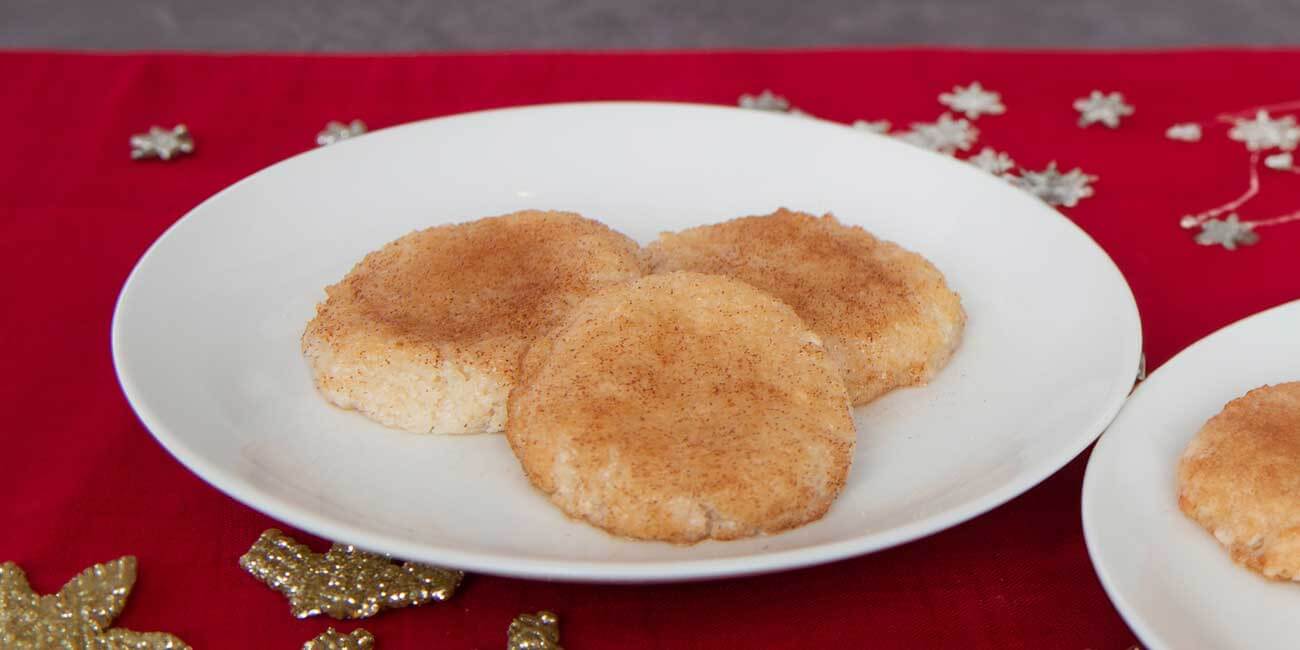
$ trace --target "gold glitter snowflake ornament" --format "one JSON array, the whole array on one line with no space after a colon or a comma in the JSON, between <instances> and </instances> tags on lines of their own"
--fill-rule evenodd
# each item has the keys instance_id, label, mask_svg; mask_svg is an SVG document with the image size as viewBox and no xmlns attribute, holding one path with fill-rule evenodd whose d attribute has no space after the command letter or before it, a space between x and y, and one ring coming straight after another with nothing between
<instances>
[{"instance_id":1,"label":"gold glitter snowflake ornament","mask_svg":"<svg viewBox=\"0 0 1300 650\"><path fill-rule=\"evenodd\" d=\"M536 614L521 614L511 623L508 629L507 650L563 650L559 643L558 615L548 611L540 611Z\"/></svg>"},{"instance_id":2,"label":"gold glitter snowflake ornament","mask_svg":"<svg viewBox=\"0 0 1300 650\"><path fill-rule=\"evenodd\" d=\"M341 634L331 627L327 631L305 643L302 650L373 650L375 643L374 636L368 631L360 628L347 635Z\"/></svg>"},{"instance_id":3,"label":"gold glitter snowflake ornament","mask_svg":"<svg viewBox=\"0 0 1300 650\"><path fill-rule=\"evenodd\" d=\"M396 564L388 557L360 550L350 545L334 544L326 554L318 554L274 528L264 532L248 552L240 558L240 565L249 573L289 599L293 615L300 619L323 613L337 619L367 618L383 609L397 608L446 600L452 596L463 578L463 572L409 562Z\"/></svg>"},{"instance_id":4,"label":"gold glitter snowflake ornament","mask_svg":"<svg viewBox=\"0 0 1300 650\"><path fill-rule=\"evenodd\" d=\"M55 595L38 595L33 592L22 569L12 562L0 563L0 646L6 650L42 650L59 648L94 650L188 650L189 646L173 635L158 632L144 633L109 627L126 603L136 578L136 559L126 556L105 564L96 564L66 583Z\"/></svg>"}]
</instances>

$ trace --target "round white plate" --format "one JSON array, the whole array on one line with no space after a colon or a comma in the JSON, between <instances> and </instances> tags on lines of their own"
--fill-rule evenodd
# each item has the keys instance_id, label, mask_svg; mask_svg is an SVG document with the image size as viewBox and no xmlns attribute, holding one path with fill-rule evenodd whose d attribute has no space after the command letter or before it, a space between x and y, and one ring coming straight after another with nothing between
<instances>
[{"instance_id":1,"label":"round white plate","mask_svg":"<svg viewBox=\"0 0 1300 650\"><path fill-rule=\"evenodd\" d=\"M146 253L122 290L113 325L114 358L123 390L144 423L171 453L214 486L252 507L320 535L403 557L495 574L593 581L660 581L755 573L830 561L913 540L977 516L1032 487L1084 449L1115 415L1133 383L1140 349L1139 320L1130 290L1111 260L1078 228L1040 201L965 163L832 123L749 110L669 104L615 103L545 106L474 113L387 129L292 158L241 181L192 210ZM328 405L314 390L299 348L299 337L326 285L336 282L363 254L414 229L532 207L580 211L645 243L661 232L773 210L780 205L835 215L929 256L961 294L970 319L966 339L949 368L928 387L899 391L857 412L860 444L847 488L826 518L778 536L686 547L616 539L565 516L529 486L502 436L436 437L395 432Z\"/></svg>"},{"instance_id":2,"label":"round white plate","mask_svg":"<svg viewBox=\"0 0 1300 650\"><path fill-rule=\"evenodd\" d=\"M1202 425L1229 401L1260 385L1300 380L1300 304L1300 300L1249 317L1206 337L1175 356L1141 384L1094 449L1084 481L1082 516L1087 547L1103 586L1121 614L1150 650L1191 648L1206 649L1295 650L1300 644L1300 584L1270 581L1236 565L1212 536L1181 513L1177 504L1176 465L1185 447Z\"/></svg>"}]
</instances>

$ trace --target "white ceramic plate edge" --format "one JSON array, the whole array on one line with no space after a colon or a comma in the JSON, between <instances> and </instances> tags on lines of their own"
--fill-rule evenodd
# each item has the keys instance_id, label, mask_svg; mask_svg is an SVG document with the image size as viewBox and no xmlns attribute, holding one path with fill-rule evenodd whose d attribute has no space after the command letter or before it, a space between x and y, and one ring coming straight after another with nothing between
<instances>
[{"instance_id":1,"label":"white ceramic plate edge","mask_svg":"<svg viewBox=\"0 0 1300 650\"><path fill-rule=\"evenodd\" d=\"M1148 650L1168 650L1169 646L1146 623L1136 612L1135 608L1115 586L1115 579L1097 557L1095 524L1089 516L1090 482L1097 479L1091 469L1099 451L1109 444L1104 433L1094 448L1086 469L1081 492L1081 517L1086 549L1091 563L1105 593L1128 626L1132 629ZM1270 307L1223 326L1204 336L1181 350L1155 370L1134 390L1130 400L1139 397L1150 380L1171 367L1176 367L1183 357L1229 330L1258 319L1267 318L1269 314L1300 305L1299 299Z\"/></svg>"}]
</instances>

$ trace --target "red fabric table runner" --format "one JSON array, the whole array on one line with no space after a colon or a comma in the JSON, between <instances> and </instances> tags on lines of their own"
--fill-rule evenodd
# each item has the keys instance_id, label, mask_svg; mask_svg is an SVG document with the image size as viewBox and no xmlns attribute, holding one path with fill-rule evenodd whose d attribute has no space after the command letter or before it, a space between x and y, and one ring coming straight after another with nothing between
<instances>
[{"instance_id":1,"label":"red fabric table runner","mask_svg":"<svg viewBox=\"0 0 1300 650\"><path fill-rule=\"evenodd\" d=\"M363 119L373 128L465 111L521 104L604 99L663 100L734 104L739 95L771 88L805 111L833 121L889 118L897 127L939 116L938 94L974 80L1002 93L1008 113L979 119L980 143L1009 153L1023 166L1038 170L1053 160L1098 176L1096 195L1065 211L1112 255L1131 283L1143 316L1147 358L1153 368L1202 335L1258 310L1300 297L1300 223L1263 230L1260 244L1235 251L1196 245L1178 218L1229 200L1247 187L1248 153L1213 125L1194 146L1164 138L1171 123L1210 120L1220 112L1300 98L1300 51L1195 51L1156 53L858 51L461 55L369 57L0 54L4 156L0 157L0 370L0 406L7 417L0 427L0 559L20 563L38 592L51 593L84 567L130 553L140 558L139 581L118 626L172 632L197 648L295 648L330 625L346 631L359 623L292 619L285 600L240 570L236 560L274 521L218 493L169 457L139 424L116 385L108 347L109 320L119 288L139 255L164 229L202 199L253 171L309 148L325 121ZM615 648L1054 648L1123 650L1136 640L1106 598L1087 559L1078 506L1086 454L1028 493L968 524L902 547L825 566L753 578L659 586L599 586L520 581L472 574L449 603L388 612L359 624L376 633L379 648L502 648L507 624L519 612L551 609L561 614L564 645L572 650ZM170 163L130 161L128 135L179 121L188 125L198 141L195 155ZM1138 110L1116 130L1077 127L1072 102L1094 89L1121 91ZM1244 219L1272 217L1300 207L1300 176L1263 170L1263 193L1241 211ZM325 542L285 528L322 550Z\"/></svg>"}]
</instances>

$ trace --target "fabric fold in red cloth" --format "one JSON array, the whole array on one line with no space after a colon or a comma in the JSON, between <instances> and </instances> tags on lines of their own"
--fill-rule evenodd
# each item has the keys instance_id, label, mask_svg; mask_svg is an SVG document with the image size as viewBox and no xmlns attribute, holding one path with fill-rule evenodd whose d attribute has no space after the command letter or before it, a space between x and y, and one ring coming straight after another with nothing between
<instances>
[{"instance_id":1,"label":"fabric fold in red cloth","mask_svg":"<svg viewBox=\"0 0 1300 650\"><path fill-rule=\"evenodd\" d=\"M1098 176L1095 195L1064 211L1107 250L1130 281L1142 312L1149 368L1218 327L1300 295L1300 223L1267 228L1259 244L1234 251L1196 245L1178 218L1230 200L1246 188L1248 154L1214 118L1218 113L1300 98L1300 51L1210 51L1085 53L930 50L789 52L356 56L0 53L5 155L0 157L0 324L3 425L0 559L20 563L38 592L50 593L86 566L130 553L139 557L138 584L117 626L169 631L199 648L295 648L330 625L347 632L357 623L293 619L284 599L240 570L237 561L264 529L280 524L222 495L171 459L139 424L116 386L107 334L115 297L136 259L163 230L205 197L263 167L309 148L326 121L362 119L373 129L418 119L510 105L613 99L735 104L739 95L771 89L810 114L837 121L889 119L898 128L940 116L939 94L976 80L1002 94L1007 114L979 119L979 144L1007 152L1025 168L1041 169L1051 161ZM383 649L501 647L513 616L546 608L559 614L566 648L1034 648L1122 650L1136 641L1103 593L1089 563L1078 517L1085 454L1029 493L967 524L902 547L825 566L753 578L656 586L600 586L521 581L474 574L450 602L390 612L362 622ZM131 161L129 135L179 123L189 125L198 150L171 163ZM1078 127L1073 101L1095 89L1122 92L1137 111L1115 130ZM1272 217L1300 208L1300 176L1263 170L1261 196L1240 210L1243 220ZM1193 144L1167 139L1164 130L1180 122L1207 122L1204 141ZM326 542L295 533L322 551Z\"/></svg>"}]
</instances>

